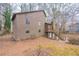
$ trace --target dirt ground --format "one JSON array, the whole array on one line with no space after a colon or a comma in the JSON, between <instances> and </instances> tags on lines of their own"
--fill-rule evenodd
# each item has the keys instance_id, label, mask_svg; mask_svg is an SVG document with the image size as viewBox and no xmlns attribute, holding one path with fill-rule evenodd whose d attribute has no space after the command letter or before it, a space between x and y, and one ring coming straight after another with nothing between
<instances>
[{"instance_id":1,"label":"dirt ground","mask_svg":"<svg viewBox=\"0 0 79 59\"><path fill-rule=\"evenodd\" d=\"M9 40L8 42L8 40L4 41L5 40L1 41L0 42L0 55L3 56L31 56L40 55L38 54L43 55L49 55L47 53L51 52L51 51L49 48L48 50L44 49L41 51L40 48L41 50L41 46L45 46L44 47L49 45L53 46L51 45L54 45L59 48L66 46L68 44L63 43L65 42L53 40L43 37L38 37L40 38L31 39L20 41L13 41ZM39 53L42 52L41 54ZM75 47L78 47L79 48L78 46Z\"/></svg>"}]
</instances>

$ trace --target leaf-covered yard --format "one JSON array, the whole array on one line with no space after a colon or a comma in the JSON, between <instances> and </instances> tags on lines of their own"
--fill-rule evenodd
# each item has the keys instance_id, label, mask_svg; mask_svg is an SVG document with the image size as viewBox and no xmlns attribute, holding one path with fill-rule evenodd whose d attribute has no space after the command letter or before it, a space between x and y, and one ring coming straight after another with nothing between
<instances>
[{"instance_id":1,"label":"leaf-covered yard","mask_svg":"<svg viewBox=\"0 0 79 59\"><path fill-rule=\"evenodd\" d=\"M24 56L22 55L27 56L31 56L29 55L34 56L40 56L38 55L45 56L54 56L52 55L57 56L64 56L65 55L66 56L79 55L79 46L77 45L65 44L64 42L60 41L52 40L44 37L40 37L35 39L30 39L22 41L6 41L8 40L4 41L5 40L1 41L0 42L0 55L16 55L14 56L19 55L20 55Z\"/></svg>"}]
</instances>

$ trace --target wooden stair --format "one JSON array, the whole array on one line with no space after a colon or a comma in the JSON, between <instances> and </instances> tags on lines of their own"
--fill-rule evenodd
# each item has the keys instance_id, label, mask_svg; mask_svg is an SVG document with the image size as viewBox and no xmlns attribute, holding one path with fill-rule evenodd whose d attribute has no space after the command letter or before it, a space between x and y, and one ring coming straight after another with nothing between
<instances>
[{"instance_id":1,"label":"wooden stair","mask_svg":"<svg viewBox=\"0 0 79 59\"><path fill-rule=\"evenodd\" d=\"M56 40L60 40L64 42L69 42L67 38L63 38L59 35L57 33L53 32L54 36L55 34Z\"/></svg>"}]
</instances>

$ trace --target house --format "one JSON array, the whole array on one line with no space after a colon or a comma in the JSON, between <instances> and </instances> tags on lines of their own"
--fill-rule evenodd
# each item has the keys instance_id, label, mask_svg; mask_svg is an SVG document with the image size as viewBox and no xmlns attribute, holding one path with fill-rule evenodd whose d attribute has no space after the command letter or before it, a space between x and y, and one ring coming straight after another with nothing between
<instances>
[{"instance_id":1,"label":"house","mask_svg":"<svg viewBox=\"0 0 79 59\"><path fill-rule=\"evenodd\" d=\"M45 35L45 23L46 15L44 11L42 10L38 10L40 11L33 11L27 12L15 13L12 18L13 24L13 30L14 36L17 40L20 39L24 39L34 37L38 37L44 35Z\"/></svg>"}]
</instances>

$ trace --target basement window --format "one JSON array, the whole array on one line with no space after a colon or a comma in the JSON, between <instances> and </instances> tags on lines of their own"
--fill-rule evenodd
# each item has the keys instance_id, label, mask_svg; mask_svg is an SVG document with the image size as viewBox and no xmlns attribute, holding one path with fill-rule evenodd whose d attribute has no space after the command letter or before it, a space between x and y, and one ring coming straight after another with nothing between
<instances>
[{"instance_id":1,"label":"basement window","mask_svg":"<svg viewBox=\"0 0 79 59\"><path fill-rule=\"evenodd\" d=\"M38 31L39 32L41 32L40 28Z\"/></svg>"},{"instance_id":2,"label":"basement window","mask_svg":"<svg viewBox=\"0 0 79 59\"><path fill-rule=\"evenodd\" d=\"M30 33L29 29L28 31L27 29L26 33Z\"/></svg>"}]
</instances>

